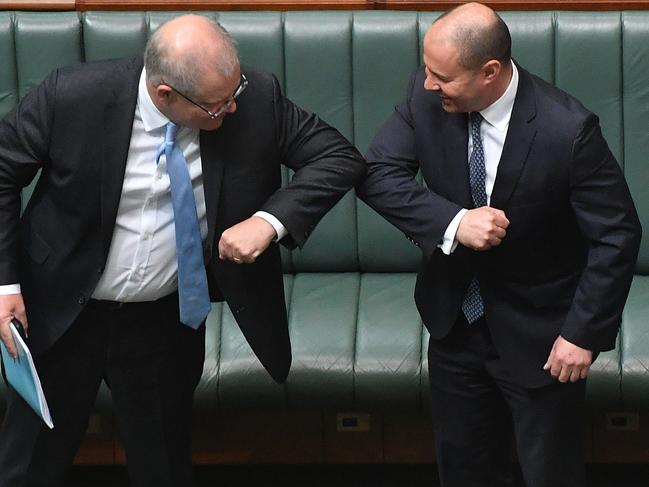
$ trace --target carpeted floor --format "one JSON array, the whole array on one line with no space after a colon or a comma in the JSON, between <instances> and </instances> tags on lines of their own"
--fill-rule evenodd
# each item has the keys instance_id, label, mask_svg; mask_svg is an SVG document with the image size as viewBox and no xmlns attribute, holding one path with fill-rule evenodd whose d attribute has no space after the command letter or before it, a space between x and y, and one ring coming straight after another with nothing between
<instances>
[{"instance_id":1,"label":"carpeted floor","mask_svg":"<svg viewBox=\"0 0 649 487\"><path fill-rule=\"evenodd\" d=\"M270 466L220 466L196 468L196 487L260 487L423 487L438 487L435 467L430 465L363 465L343 466L337 465L297 466L274 465ZM588 468L589 487L649 487L649 465L593 465ZM127 487L128 483L125 469L121 467L75 467L72 472L72 478L69 487ZM523 487L519 481L516 487Z\"/></svg>"}]
</instances>

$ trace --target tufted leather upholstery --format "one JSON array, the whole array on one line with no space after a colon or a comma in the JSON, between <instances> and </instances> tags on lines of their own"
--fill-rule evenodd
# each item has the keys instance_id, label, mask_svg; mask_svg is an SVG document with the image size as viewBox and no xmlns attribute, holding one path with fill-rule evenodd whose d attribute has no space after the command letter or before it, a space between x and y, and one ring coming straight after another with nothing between
<instances>
[{"instance_id":1,"label":"tufted leather upholstery","mask_svg":"<svg viewBox=\"0 0 649 487\"><path fill-rule=\"evenodd\" d=\"M286 385L274 384L255 359L237 327L227 306L216 302L208 320L206 369L197 391L197 407L203 411L252 409L257 410L315 410L418 411L427 409L426 334L412 301L419 252L414 246L350 193L321 222L303 251L282 251L290 330L294 353L293 366ZM209 12L236 37L244 64L275 72L290 99L320 114L364 151L373 135L403 93L409 75L419 63L422 36L436 13L362 11L358 12ZM603 130L614 154L623 166L645 228L649 220L649 131L646 124L649 119L649 12L503 12L513 34L514 57L529 70L570 92L601 117ZM140 54L151 31L173 13L114 12L90 13L0 12L0 116L5 114L54 67L83 61ZM649 404L649 241L645 235L617 349L601 355L592 370L587 399L594 408L646 409ZM105 390L98 401L101 410L109 404Z\"/></svg>"}]
</instances>

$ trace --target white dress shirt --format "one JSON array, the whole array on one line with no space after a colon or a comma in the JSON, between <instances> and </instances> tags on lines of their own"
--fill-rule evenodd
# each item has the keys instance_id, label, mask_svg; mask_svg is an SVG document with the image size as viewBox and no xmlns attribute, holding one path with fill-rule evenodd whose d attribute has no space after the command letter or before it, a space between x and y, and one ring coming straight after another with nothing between
<instances>
[{"instance_id":1,"label":"white dress shirt","mask_svg":"<svg viewBox=\"0 0 649 487\"><path fill-rule=\"evenodd\" d=\"M177 265L174 222L169 180L164 152L157 165L155 158L158 149L164 141L166 125L169 121L154 105L146 88L146 74L144 69L139 80L138 97L133 124L122 189L111 245L104 271L97 286L92 295L94 299L128 302L149 301L159 299L177 290ZM207 237L207 223L198 129L180 127L174 141L184 154L192 183L202 239ZM266 219L275 229L279 240L288 232L275 217L264 212L254 214ZM20 284L0 286L0 294L11 294L20 293Z\"/></svg>"},{"instance_id":2,"label":"white dress shirt","mask_svg":"<svg viewBox=\"0 0 649 487\"><path fill-rule=\"evenodd\" d=\"M485 158L485 168L486 172L485 187L488 205L489 205L497 173L499 163L502 153L517 92L519 76L516 66L512 61L512 77L506 90L500 98L480 112L484 120L480 128L480 136L482 140ZM461 220L469 209L461 209L450 223L445 232L442 243L437 246L446 254L450 255L457 246L456 234ZM472 137L468 136L468 148L469 160L473 148ZM469 121L468 133L471 134L470 121Z\"/></svg>"}]
</instances>

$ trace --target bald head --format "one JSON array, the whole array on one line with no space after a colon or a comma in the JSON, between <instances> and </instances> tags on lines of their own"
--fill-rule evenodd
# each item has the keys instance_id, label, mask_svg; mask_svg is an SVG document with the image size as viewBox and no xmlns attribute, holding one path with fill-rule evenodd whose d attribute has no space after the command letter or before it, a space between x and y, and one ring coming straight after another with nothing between
<instances>
[{"instance_id":1,"label":"bald head","mask_svg":"<svg viewBox=\"0 0 649 487\"><path fill-rule=\"evenodd\" d=\"M234 42L228 33L217 23L206 17L198 15L184 15L165 22L151 36L145 51L145 64L148 81L155 86L163 82L170 84L182 92L190 95L196 95L201 78L215 71L224 78L228 78L239 66L239 60Z\"/></svg>"},{"instance_id":2,"label":"bald head","mask_svg":"<svg viewBox=\"0 0 649 487\"><path fill-rule=\"evenodd\" d=\"M511 38L509 30L503 20L491 9L479 3L468 3L457 7L441 15L432 25L427 34L428 40L436 42L451 42L458 52L458 61L462 67L468 70L477 70L490 60L496 60L507 67L511 61Z\"/></svg>"}]
</instances>

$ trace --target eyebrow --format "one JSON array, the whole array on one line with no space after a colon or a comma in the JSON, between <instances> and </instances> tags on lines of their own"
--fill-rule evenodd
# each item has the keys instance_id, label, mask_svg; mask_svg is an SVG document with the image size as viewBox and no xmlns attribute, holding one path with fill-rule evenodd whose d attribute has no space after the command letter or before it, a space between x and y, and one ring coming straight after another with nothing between
<instances>
[{"instance_id":1,"label":"eyebrow","mask_svg":"<svg viewBox=\"0 0 649 487\"><path fill-rule=\"evenodd\" d=\"M209 105L213 105L217 104L224 103L233 97L236 92L241 84L241 76L239 82L239 83L232 93L232 94L226 97L213 102L207 101L201 101L202 104Z\"/></svg>"},{"instance_id":2,"label":"eyebrow","mask_svg":"<svg viewBox=\"0 0 649 487\"><path fill-rule=\"evenodd\" d=\"M449 77L441 74L431 69L430 68L428 65L425 65L426 69L427 70L433 75L438 78L444 81L450 80L449 79Z\"/></svg>"}]
</instances>

